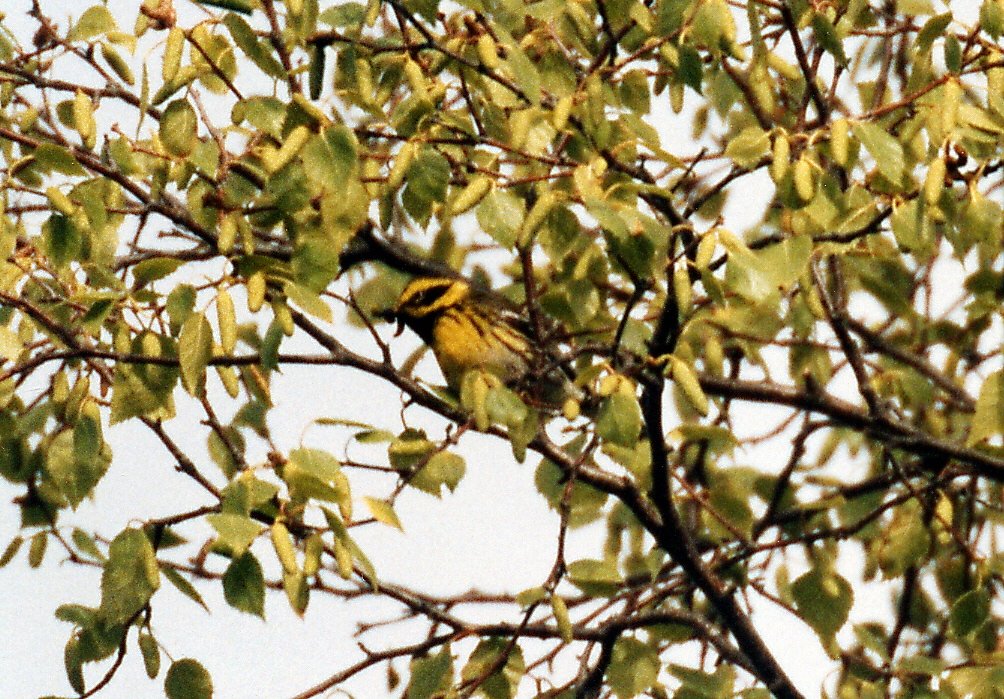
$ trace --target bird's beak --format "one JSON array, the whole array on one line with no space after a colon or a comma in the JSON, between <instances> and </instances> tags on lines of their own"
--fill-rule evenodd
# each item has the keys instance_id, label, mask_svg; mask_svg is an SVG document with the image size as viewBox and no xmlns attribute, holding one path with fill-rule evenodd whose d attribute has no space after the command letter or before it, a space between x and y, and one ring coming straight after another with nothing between
<instances>
[{"instance_id":1,"label":"bird's beak","mask_svg":"<svg viewBox=\"0 0 1004 699\"><path fill-rule=\"evenodd\" d=\"M377 314L380 319L386 322L392 323L397 322L397 327L394 334L394 338L400 336L404 330L404 324L403 319L399 312L397 305L393 307L382 311Z\"/></svg>"}]
</instances>

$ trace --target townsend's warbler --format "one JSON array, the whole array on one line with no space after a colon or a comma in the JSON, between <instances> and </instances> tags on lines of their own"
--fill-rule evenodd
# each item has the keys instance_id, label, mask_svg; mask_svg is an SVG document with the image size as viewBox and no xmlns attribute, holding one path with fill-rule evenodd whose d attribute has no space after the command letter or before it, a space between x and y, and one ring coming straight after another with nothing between
<instances>
[{"instance_id":1,"label":"townsend's warbler","mask_svg":"<svg viewBox=\"0 0 1004 699\"><path fill-rule=\"evenodd\" d=\"M449 387L454 393L459 394L465 373L477 369L490 373L542 407L561 407L566 400L578 397L564 369L553 357L553 353L538 346L525 320L487 293L473 288L468 282L461 279L442 277L420 277L411 281L405 288L387 317L413 330L432 349Z\"/></svg>"}]
</instances>

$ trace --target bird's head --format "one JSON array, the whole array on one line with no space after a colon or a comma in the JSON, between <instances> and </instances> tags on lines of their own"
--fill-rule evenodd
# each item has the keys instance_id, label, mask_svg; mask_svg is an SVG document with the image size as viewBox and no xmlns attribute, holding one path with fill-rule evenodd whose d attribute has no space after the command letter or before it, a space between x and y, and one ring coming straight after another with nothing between
<instances>
[{"instance_id":1,"label":"bird's head","mask_svg":"<svg viewBox=\"0 0 1004 699\"><path fill-rule=\"evenodd\" d=\"M383 315L386 320L399 322L398 334L402 331L404 326L417 330L432 323L445 310L465 302L469 297L471 289L469 284L461 279L442 277L420 277L412 280L403 290L394 306Z\"/></svg>"}]
</instances>

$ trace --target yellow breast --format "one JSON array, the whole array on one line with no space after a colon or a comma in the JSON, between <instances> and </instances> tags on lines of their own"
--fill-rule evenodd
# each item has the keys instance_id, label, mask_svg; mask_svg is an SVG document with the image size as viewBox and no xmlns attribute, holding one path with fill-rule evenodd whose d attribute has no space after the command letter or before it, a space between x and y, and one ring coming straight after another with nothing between
<instances>
[{"instance_id":1,"label":"yellow breast","mask_svg":"<svg viewBox=\"0 0 1004 699\"><path fill-rule=\"evenodd\" d=\"M530 346L527 338L500 319L494 319L478 313L469 312L459 307L452 307L443 312L433 327L433 346L435 355L449 387L455 391L459 391L463 375L473 369L480 369L494 374L507 383L520 379L527 371Z\"/></svg>"}]
</instances>

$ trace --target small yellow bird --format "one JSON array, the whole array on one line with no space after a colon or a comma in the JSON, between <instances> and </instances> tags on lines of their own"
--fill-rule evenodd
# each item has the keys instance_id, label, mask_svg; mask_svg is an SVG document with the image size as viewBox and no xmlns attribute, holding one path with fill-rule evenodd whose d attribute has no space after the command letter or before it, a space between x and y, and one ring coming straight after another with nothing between
<instances>
[{"instance_id":1,"label":"small yellow bird","mask_svg":"<svg viewBox=\"0 0 1004 699\"><path fill-rule=\"evenodd\" d=\"M469 282L459 278L437 277L420 277L411 281L405 288L387 317L412 330L432 349L450 389L459 394L464 374L470 370L479 369L497 376L503 383L522 392L541 405L559 407L574 391L568 378L546 350L541 350L532 338L526 321L486 292L474 289Z\"/></svg>"}]
</instances>

